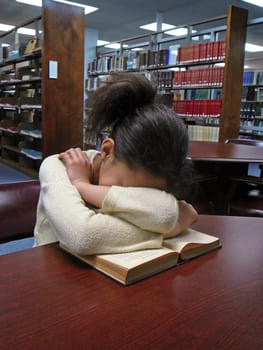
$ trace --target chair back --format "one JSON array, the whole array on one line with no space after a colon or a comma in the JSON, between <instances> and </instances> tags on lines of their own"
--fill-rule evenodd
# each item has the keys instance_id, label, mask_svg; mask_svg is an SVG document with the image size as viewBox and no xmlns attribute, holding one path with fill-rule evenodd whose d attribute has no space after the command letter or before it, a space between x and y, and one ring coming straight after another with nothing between
<instances>
[{"instance_id":1,"label":"chair back","mask_svg":"<svg viewBox=\"0 0 263 350\"><path fill-rule=\"evenodd\" d=\"M30 180L28 181L5 183L0 183L0 242L32 236L36 218L36 211L40 188L39 180Z\"/></svg>"},{"instance_id":2,"label":"chair back","mask_svg":"<svg viewBox=\"0 0 263 350\"><path fill-rule=\"evenodd\" d=\"M247 145L259 147L263 147L263 141L254 139L229 139L224 142L226 143L232 143L236 144Z\"/></svg>"}]
</instances>

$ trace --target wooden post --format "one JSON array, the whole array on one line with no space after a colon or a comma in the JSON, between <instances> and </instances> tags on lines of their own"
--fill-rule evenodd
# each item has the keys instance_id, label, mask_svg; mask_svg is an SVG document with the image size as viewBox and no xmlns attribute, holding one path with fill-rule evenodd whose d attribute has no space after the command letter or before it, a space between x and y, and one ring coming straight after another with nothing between
<instances>
[{"instance_id":1,"label":"wooden post","mask_svg":"<svg viewBox=\"0 0 263 350\"><path fill-rule=\"evenodd\" d=\"M226 52L225 63L224 78L222 96L222 102L220 126L219 141L223 143L226 139L233 138L238 138L240 127L240 113L242 93L244 57L244 48L246 37L247 24L248 10L232 6L231 5L228 9L226 40Z\"/></svg>"},{"instance_id":2,"label":"wooden post","mask_svg":"<svg viewBox=\"0 0 263 350\"><path fill-rule=\"evenodd\" d=\"M43 39L42 78L42 110L43 114L42 118L43 140L43 157L63 151L68 148L78 146L83 147L83 110L84 88L84 10L79 7L64 4L48 0L43 0L43 10L42 21L44 34Z\"/></svg>"}]
</instances>

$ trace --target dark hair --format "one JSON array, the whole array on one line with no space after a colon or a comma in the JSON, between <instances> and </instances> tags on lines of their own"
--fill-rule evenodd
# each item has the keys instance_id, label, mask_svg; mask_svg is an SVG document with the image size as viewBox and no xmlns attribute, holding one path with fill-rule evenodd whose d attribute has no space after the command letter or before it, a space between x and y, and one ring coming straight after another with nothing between
<instances>
[{"instance_id":1,"label":"dark hair","mask_svg":"<svg viewBox=\"0 0 263 350\"><path fill-rule=\"evenodd\" d=\"M185 160L188 152L188 137L187 130L184 124L177 116L172 109L162 104L157 103L156 98L156 89L150 81L142 74L124 73L113 73L105 84L94 92L91 102L91 110L88 121L89 131L100 132L106 128L110 128L110 136L115 140L115 153L116 159L123 161L131 168L142 167L154 175L165 179L167 184L167 191L172 193L179 197L181 196L182 190L185 185L181 180L187 180L188 176L184 175L188 162Z\"/></svg>"}]
</instances>

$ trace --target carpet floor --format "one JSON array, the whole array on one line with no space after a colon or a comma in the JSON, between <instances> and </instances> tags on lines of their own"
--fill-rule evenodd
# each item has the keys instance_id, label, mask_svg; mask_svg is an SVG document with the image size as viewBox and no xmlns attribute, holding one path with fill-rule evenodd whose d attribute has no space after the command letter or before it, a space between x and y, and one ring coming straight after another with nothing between
<instances>
[{"instance_id":1,"label":"carpet floor","mask_svg":"<svg viewBox=\"0 0 263 350\"><path fill-rule=\"evenodd\" d=\"M34 243L34 238L32 237L28 237L30 238L19 239L21 240L16 240L5 243L0 244L0 255L3 255L19 251L27 249L32 248Z\"/></svg>"},{"instance_id":2,"label":"carpet floor","mask_svg":"<svg viewBox=\"0 0 263 350\"><path fill-rule=\"evenodd\" d=\"M12 168L5 164L1 162L0 163L0 183L16 182L20 181L31 180L32 178L17 170Z\"/></svg>"}]
</instances>

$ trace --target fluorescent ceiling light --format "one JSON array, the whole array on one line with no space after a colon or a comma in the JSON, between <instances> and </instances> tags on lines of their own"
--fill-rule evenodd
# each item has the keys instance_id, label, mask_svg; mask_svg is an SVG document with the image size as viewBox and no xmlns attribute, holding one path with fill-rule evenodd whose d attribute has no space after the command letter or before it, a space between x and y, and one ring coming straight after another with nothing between
<instances>
[{"instance_id":1,"label":"fluorescent ceiling light","mask_svg":"<svg viewBox=\"0 0 263 350\"><path fill-rule=\"evenodd\" d=\"M141 26L139 27L142 29L148 30L156 32L157 30L157 23L155 22ZM167 23L162 23L162 29L160 30L164 31L162 30L167 30L175 27L174 25L166 24Z\"/></svg>"},{"instance_id":2,"label":"fluorescent ceiling light","mask_svg":"<svg viewBox=\"0 0 263 350\"><path fill-rule=\"evenodd\" d=\"M85 15L86 15L93 12L98 10L98 8L96 7L91 6L83 4L73 2L64 0L54 0L54 1L67 4L70 5L72 5L84 8L84 11ZM42 0L15 0L18 2L30 5L39 6L37 7L42 7Z\"/></svg>"},{"instance_id":3,"label":"fluorescent ceiling light","mask_svg":"<svg viewBox=\"0 0 263 350\"><path fill-rule=\"evenodd\" d=\"M255 5L261 7L263 7L263 3L262 0L241 0L244 2L251 3L249 4Z\"/></svg>"},{"instance_id":4,"label":"fluorescent ceiling light","mask_svg":"<svg viewBox=\"0 0 263 350\"><path fill-rule=\"evenodd\" d=\"M32 5L40 7L42 7L42 0L16 0L16 2L24 3L25 4Z\"/></svg>"},{"instance_id":5,"label":"fluorescent ceiling light","mask_svg":"<svg viewBox=\"0 0 263 350\"><path fill-rule=\"evenodd\" d=\"M120 49L120 43L114 43L106 45L105 46L105 47L115 49ZM121 47L126 48L128 47L128 45L124 45Z\"/></svg>"},{"instance_id":6,"label":"fluorescent ceiling light","mask_svg":"<svg viewBox=\"0 0 263 350\"><path fill-rule=\"evenodd\" d=\"M35 36L36 33L34 29L27 28L21 27L22 28L18 28L17 32L20 34L31 35L31 36ZM1 24L0 25L0 31L9 31L13 29L14 27L15 29L15 27L11 25Z\"/></svg>"},{"instance_id":7,"label":"fluorescent ceiling light","mask_svg":"<svg viewBox=\"0 0 263 350\"><path fill-rule=\"evenodd\" d=\"M19 34L29 35L34 36L36 35L36 31L34 29L26 28L20 27L22 28L18 28L18 30L17 30Z\"/></svg>"},{"instance_id":8,"label":"fluorescent ceiling light","mask_svg":"<svg viewBox=\"0 0 263 350\"><path fill-rule=\"evenodd\" d=\"M168 30L170 31L165 31L164 34L166 34L174 36L182 36L187 35L188 31L187 28L176 28L178 29ZM195 33L196 31L197 30L192 30L192 33Z\"/></svg>"},{"instance_id":9,"label":"fluorescent ceiling light","mask_svg":"<svg viewBox=\"0 0 263 350\"><path fill-rule=\"evenodd\" d=\"M10 45L11 44L2 43L1 46L4 47L9 47Z\"/></svg>"},{"instance_id":10,"label":"fluorescent ceiling light","mask_svg":"<svg viewBox=\"0 0 263 350\"><path fill-rule=\"evenodd\" d=\"M146 49L144 48L136 47L138 48L132 48L131 51L143 51Z\"/></svg>"},{"instance_id":11,"label":"fluorescent ceiling light","mask_svg":"<svg viewBox=\"0 0 263 350\"><path fill-rule=\"evenodd\" d=\"M245 51L250 52L262 52L263 50L263 46L261 46L249 43L245 43Z\"/></svg>"},{"instance_id":12,"label":"fluorescent ceiling light","mask_svg":"<svg viewBox=\"0 0 263 350\"><path fill-rule=\"evenodd\" d=\"M109 41L99 40L97 40L97 46L101 46L105 45L109 43Z\"/></svg>"},{"instance_id":13,"label":"fluorescent ceiling light","mask_svg":"<svg viewBox=\"0 0 263 350\"><path fill-rule=\"evenodd\" d=\"M11 25L1 24L0 25L0 31L9 31L15 27Z\"/></svg>"}]
</instances>

